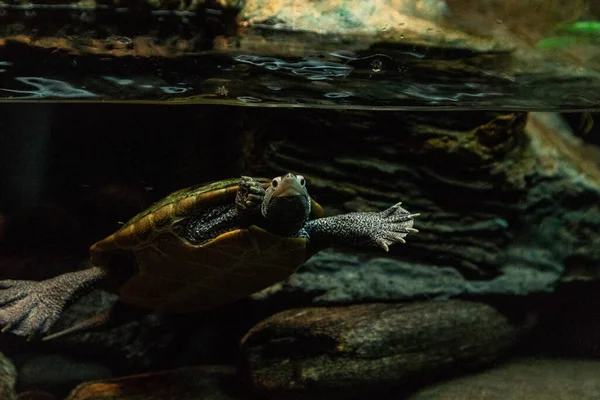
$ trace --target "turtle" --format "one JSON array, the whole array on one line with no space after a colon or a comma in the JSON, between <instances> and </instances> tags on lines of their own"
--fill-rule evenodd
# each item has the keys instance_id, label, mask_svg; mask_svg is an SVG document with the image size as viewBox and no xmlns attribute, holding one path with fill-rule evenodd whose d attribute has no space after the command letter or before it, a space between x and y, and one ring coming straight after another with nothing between
<instances>
[{"instance_id":1,"label":"turtle","mask_svg":"<svg viewBox=\"0 0 600 400\"><path fill-rule=\"evenodd\" d=\"M342 245L389 250L389 246L398 242L404 243L407 234L419 231L413 227L415 214L411 214L397 203L381 212L354 212L326 217L322 206L309 196L304 176L290 172L272 179L246 176L193 186L172 193L135 216L114 233L91 245L89 268L68 272L43 281L11 280L0 281L0 324L3 332L45 340L70 332L84 330L98 325L109 315L104 313L58 333L47 334L66 307L94 288L104 286L117 295L119 302L160 315L201 313L249 296L289 277L308 259L322 249Z\"/></svg>"}]
</instances>

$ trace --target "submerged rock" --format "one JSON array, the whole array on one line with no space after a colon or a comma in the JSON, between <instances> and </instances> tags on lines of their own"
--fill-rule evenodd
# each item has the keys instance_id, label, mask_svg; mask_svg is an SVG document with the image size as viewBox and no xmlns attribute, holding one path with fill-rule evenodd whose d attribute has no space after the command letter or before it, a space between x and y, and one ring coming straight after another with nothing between
<instances>
[{"instance_id":1,"label":"submerged rock","mask_svg":"<svg viewBox=\"0 0 600 400\"><path fill-rule=\"evenodd\" d=\"M231 369L218 367L197 367L164 372L151 373L103 381L84 383L73 390L66 400L169 400L173 399L182 400L241 400L248 399Z\"/></svg>"},{"instance_id":2,"label":"submerged rock","mask_svg":"<svg viewBox=\"0 0 600 400\"><path fill-rule=\"evenodd\" d=\"M411 396L406 400L459 400L466 399L489 400L521 399L534 400L588 400L597 399L600 392L600 361L575 360L571 359L518 358L509 361L492 369L425 388Z\"/></svg>"},{"instance_id":3,"label":"submerged rock","mask_svg":"<svg viewBox=\"0 0 600 400\"><path fill-rule=\"evenodd\" d=\"M5 400L16 400L16 395L14 390L17 376L16 370L14 366L10 360L5 357L1 352L0 355L0 399Z\"/></svg>"},{"instance_id":4,"label":"submerged rock","mask_svg":"<svg viewBox=\"0 0 600 400\"><path fill-rule=\"evenodd\" d=\"M411 385L430 378L486 365L495 360L517 341L527 323L519 326L491 306L480 303L452 300L405 304L371 304L324 308L317 307L288 310L275 315L251 329L242 342L243 362L242 373L245 379L256 390L273 398L303 396L307 398L347 398L353 395L404 385Z\"/></svg>"},{"instance_id":5,"label":"submerged rock","mask_svg":"<svg viewBox=\"0 0 600 400\"><path fill-rule=\"evenodd\" d=\"M263 119L247 128L253 132L247 147L253 174L270 176L277 171L292 171L306 176L310 193L325 207L328 215L356 211L376 211L401 200L413 212L421 213L414 226L421 231L403 246L395 246L388 254L339 248L324 251L314 256L291 278L255 297L281 304L294 299L321 304L334 304L371 301L393 301L432 297L446 298L458 295L523 295L553 291L559 284L575 279L596 279L600 277L598 244L600 228L600 166L594 149L577 141L555 114L441 112L436 119L429 113L373 113L358 111L311 111L296 114L294 125L282 130L289 112L272 113L267 124Z\"/></svg>"}]
</instances>

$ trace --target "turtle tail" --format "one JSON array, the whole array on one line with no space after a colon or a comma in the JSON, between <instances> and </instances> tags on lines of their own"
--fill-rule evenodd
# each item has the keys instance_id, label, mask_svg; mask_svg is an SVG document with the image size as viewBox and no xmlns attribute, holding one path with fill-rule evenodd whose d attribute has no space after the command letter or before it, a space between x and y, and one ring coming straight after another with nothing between
<instances>
[{"instance_id":1,"label":"turtle tail","mask_svg":"<svg viewBox=\"0 0 600 400\"><path fill-rule=\"evenodd\" d=\"M70 327L60 331L43 337L41 341L46 341L56 339L64 336L82 332L99 328L107 326L110 320L111 314L111 309L102 312L93 316Z\"/></svg>"}]
</instances>

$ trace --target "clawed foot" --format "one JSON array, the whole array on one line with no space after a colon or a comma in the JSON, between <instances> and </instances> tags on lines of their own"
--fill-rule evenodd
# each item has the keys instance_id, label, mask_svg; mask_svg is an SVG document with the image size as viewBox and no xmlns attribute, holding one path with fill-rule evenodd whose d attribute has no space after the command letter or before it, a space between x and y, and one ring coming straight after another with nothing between
<instances>
[{"instance_id":1,"label":"clawed foot","mask_svg":"<svg viewBox=\"0 0 600 400\"><path fill-rule=\"evenodd\" d=\"M0 325L2 333L9 332L22 336L26 336L30 340L47 332L52 325L57 321L65 304L55 297L52 292L50 287L43 282L8 280L0 281Z\"/></svg>"},{"instance_id":2,"label":"clawed foot","mask_svg":"<svg viewBox=\"0 0 600 400\"><path fill-rule=\"evenodd\" d=\"M251 211L260 207L263 201L265 195L265 191L262 186L261 183L248 176L242 176L240 180L239 187L236 197L236 204L238 211L246 212Z\"/></svg>"},{"instance_id":3,"label":"clawed foot","mask_svg":"<svg viewBox=\"0 0 600 400\"><path fill-rule=\"evenodd\" d=\"M385 251L389 251L389 246L397 242L406 243L404 238L410 233L415 233L419 231L413 228L414 218L421 214L411 214L406 210L401 207L400 202L385 210L375 214L373 224L374 222L375 228L372 233L372 240Z\"/></svg>"}]
</instances>

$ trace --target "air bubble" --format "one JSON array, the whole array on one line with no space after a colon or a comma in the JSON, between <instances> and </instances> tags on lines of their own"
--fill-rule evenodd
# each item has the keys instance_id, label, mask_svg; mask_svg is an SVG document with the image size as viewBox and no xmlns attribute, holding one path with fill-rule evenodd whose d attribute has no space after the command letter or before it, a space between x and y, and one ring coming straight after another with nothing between
<instances>
[{"instance_id":1,"label":"air bubble","mask_svg":"<svg viewBox=\"0 0 600 400\"><path fill-rule=\"evenodd\" d=\"M97 97L97 95L88 91L74 87L68 83L62 81L38 77L17 77L16 80L23 83L34 87L36 89L28 90L19 90L0 88L1 91L3 91L22 94L22 96L14 96L22 99L35 98L57 97L62 98L76 98Z\"/></svg>"},{"instance_id":2,"label":"air bubble","mask_svg":"<svg viewBox=\"0 0 600 400\"><path fill-rule=\"evenodd\" d=\"M129 37L119 36L112 36L106 39L106 45L113 48L114 49L132 49L134 46L133 41Z\"/></svg>"},{"instance_id":3,"label":"air bubble","mask_svg":"<svg viewBox=\"0 0 600 400\"><path fill-rule=\"evenodd\" d=\"M249 96L241 96L236 98L239 99L237 100L247 103L257 103L262 102L262 100L258 98Z\"/></svg>"},{"instance_id":4,"label":"air bubble","mask_svg":"<svg viewBox=\"0 0 600 400\"><path fill-rule=\"evenodd\" d=\"M372 71L376 73L381 72L381 71L383 67L383 63L381 60L377 59L376 59L372 61L370 65L372 69Z\"/></svg>"},{"instance_id":5,"label":"air bubble","mask_svg":"<svg viewBox=\"0 0 600 400\"><path fill-rule=\"evenodd\" d=\"M103 76L102 78L116 84L123 86L127 86L132 84L135 82L131 79L122 79L110 76Z\"/></svg>"},{"instance_id":6,"label":"air bubble","mask_svg":"<svg viewBox=\"0 0 600 400\"><path fill-rule=\"evenodd\" d=\"M352 96L352 94L348 92L329 92L331 93L326 93L324 96L328 98L337 99L342 98L346 98Z\"/></svg>"},{"instance_id":7,"label":"air bubble","mask_svg":"<svg viewBox=\"0 0 600 400\"><path fill-rule=\"evenodd\" d=\"M171 94L179 94L184 93L189 89L187 88L178 87L166 86L162 86L161 89L164 93Z\"/></svg>"}]
</instances>

